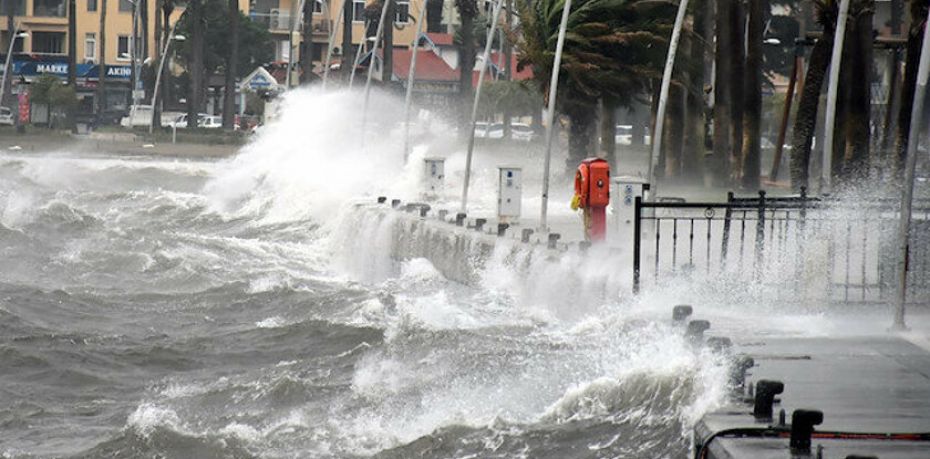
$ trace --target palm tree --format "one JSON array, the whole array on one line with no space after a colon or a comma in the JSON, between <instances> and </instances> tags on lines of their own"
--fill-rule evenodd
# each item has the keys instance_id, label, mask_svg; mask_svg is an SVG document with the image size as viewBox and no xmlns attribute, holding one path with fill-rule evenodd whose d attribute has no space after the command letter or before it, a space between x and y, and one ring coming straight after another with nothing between
<instances>
[{"instance_id":1,"label":"palm tree","mask_svg":"<svg viewBox=\"0 0 930 459\"><path fill-rule=\"evenodd\" d=\"M742 162L742 187L747 190L755 190L759 188L760 163L761 108L762 63L763 17L764 11L768 4L766 0L749 0L748 31L747 44L744 112Z\"/></svg>"},{"instance_id":2,"label":"palm tree","mask_svg":"<svg viewBox=\"0 0 930 459\"><path fill-rule=\"evenodd\" d=\"M464 123L470 116L472 93L472 73L475 63L476 44L474 37L474 21L478 14L477 4L475 0L454 0L461 20L459 51L459 60L460 76L459 80L460 108L460 118ZM462 130L463 135L467 135L467 130Z\"/></svg>"},{"instance_id":3,"label":"palm tree","mask_svg":"<svg viewBox=\"0 0 930 459\"><path fill-rule=\"evenodd\" d=\"M907 150L907 141L911 122L911 108L913 104L923 32L928 16L928 6L925 1L910 0L910 26L908 32L905 62L904 84L902 92L898 118L895 147L894 164L895 177L900 177L903 172Z\"/></svg>"},{"instance_id":4,"label":"palm tree","mask_svg":"<svg viewBox=\"0 0 930 459\"><path fill-rule=\"evenodd\" d=\"M822 36L815 42L812 50L801 96L798 105L793 134L791 159L790 163L792 187L796 190L809 185L809 170L811 155L811 144L816 125L819 101L822 87L830 61L832 50L838 12L836 0L815 0L815 9L817 21L823 28Z\"/></svg>"},{"instance_id":5,"label":"palm tree","mask_svg":"<svg viewBox=\"0 0 930 459\"><path fill-rule=\"evenodd\" d=\"M870 142L871 82L873 35L872 21L873 17L873 0L854 1L855 8L851 13L851 28L848 36L849 62L850 69L845 132L846 138L842 172L844 179L852 180L863 177L868 173Z\"/></svg>"},{"instance_id":6,"label":"palm tree","mask_svg":"<svg viewBox=\"0 0 930 459\"><path fill-rule=\"evenodd\" d=\"M222 116L223 128L227 130L234 130L234 126L236 81L237 73L239 34L238 30L239 20L238 0L228 0L228 10L230 33L230 44L225 67L224 96ZM309 0L305 4L312 4L314 0ZM311 9L311 19L312 21L312 7ZM306 56L307 60L312 56Z\"/></svg>"},{"instance_id":7,"label":"palm tree","mask_svg":"<svg viewBox=\"0 0 930 459\"><path fill-rule=\"evenodd\" d=\"M96 98L97 100L97 113L98 117L102 116L106 108L106 24L107 0L100 0L99 11L100 11L99 24L99 54L98 77L98 82Z\"/></svg>"},{"instance_id":8,"label":"palm tree","mask_svg":"<svg viewBox=\"0 0 930 459\"><path fill-rule=\"evenodd\" d=\"M189 83L187 105L187 122L189 128L196 128L198 124L198 116L200 109L203 95L204 51L204 25L202 0L190 0L187 5L192 36L190 41L191 55L190 65L188 69Z\"/></svg>"},{"instance_id":9,"label":"palm tree","mask_svg":"<svg viewBox=\"0 0 930 459\"><path fill-rule=\"evenodd\" d=\"M558 104L560 112L570 119L568 164L572 167L579 161L592 153L597 103L600 98L611 98L621 107L628 106L647 91L651 81L660 78L671 20L674 16L675 5L670 3L629 0L580 0L573 4L563 50ZM520 7L524 43L519 66L532 65L535 79L545 95L552 70L554 51L564 0L538 0L532 3L524 2Z\"/></svg>"},{"instance_id":10,"label":"palm tree","mask_svg":"<svg viewBox=\"0 0 930 459\"><path fill-rule=\"evenodd\" d=\"M731 23L729 19L730 11L729 4L730 0L716 0L717 21L715 59L713 124L714 178L715 185L720 186L728 185L730 165L728 160L730 148L730 109L731 101L729 88L732 72L732 65L731 56L726 48L729 40Z\"/></svg>"}]
</instances>

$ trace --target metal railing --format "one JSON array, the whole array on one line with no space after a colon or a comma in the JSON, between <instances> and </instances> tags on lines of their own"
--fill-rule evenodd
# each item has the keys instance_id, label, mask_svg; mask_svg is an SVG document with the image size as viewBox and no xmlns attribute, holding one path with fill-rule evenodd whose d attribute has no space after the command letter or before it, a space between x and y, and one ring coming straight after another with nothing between
<instances>
[{"instance_id":1,"label":"metal railing","mask_svg":"<svg viewBox=\"0 0 930 459\"><path fill-rule=\"evenodd\" d=\"M878 303L891 301L894 291L894 260L893 238L898 222L898 209L892 200L873 200L851 203L833 199L808 197L803 190L800 196L770 198L762 191L755 197L736 197L731 191L725 202L644 202L637 197L634 210L633 289L637 293L644 283L660 284L669 278L698 275L757 286L777 298L800 299L799 292L806 291L809 299L834 302ZM919 202L914 215L909 267L907 281L909 302L927 302L930 297L930 203Z\"/></svg>"}]
</instances>

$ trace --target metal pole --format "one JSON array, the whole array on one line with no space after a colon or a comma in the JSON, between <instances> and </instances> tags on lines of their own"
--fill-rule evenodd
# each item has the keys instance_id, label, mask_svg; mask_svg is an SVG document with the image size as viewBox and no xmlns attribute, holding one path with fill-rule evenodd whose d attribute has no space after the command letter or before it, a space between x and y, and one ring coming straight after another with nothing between
<instances>
[{"instance_id":1,"label":"metal pole","mask_svg":"<svg viewBox=\"0 0 930 459\"><path fill-rule=\"evenodd\" d=\"M843 45L844 40L850 0L841 0L834 39L830 65L828 92L825 121L823 158L821 175L822 179L821 193L830 191L832 187L832 163L833 141L835 126L836 106Z\"/></svg>"},{"instance_id":2,"label":"metal pole","mask_svg":"<svg viewBox=\"0 0 930 459\"><path fill-rule=\"evenodd\" d=\"M412 99L412 95L415 82L415 72L417 60L417 56L419 47L419 38L422 32L423 24L425 18L426 6L426 2L424 2L418 17L417 29L414 42L412 48L412 52L407 81L407 85L405 98L404 115L404 147L403 152L405 165L409 155L410 111Z\"/></svg>"},{"instance_id":3,"label":"metal pole","mask_svg":"<svg viewBox=\"0 0 930 459\"><path fill-rule=\"evenodd\" d=\"M648 172L650 184L649 202L658 194L658 189L656 177L656 170L660 155L669 88L679 40L688 3L688 0L680 0L679 6L669 45L660 91L655 128L652 137L652 149Z\"/></svg>"},{"instance_id":4,"label":"metal pole","mask_svg":"<svg viewBox=\"0 0 930 459\"><path fill-rule=\"evenodd\" d=\"M896 302L893 329L898 330L906 330L905 319L906 281L908 266L909 238L916 164L918 151L918 144L928 77L930 73L930 28L925 25L916 85L911 114L911 121L908 138L907 158L904 181L902 188L902 198L900 212L900 219L897 237L898 249L898 258Z\"/></svg>"},{"instance_id":5,"label":"metal pole","mask_svg":"<svg viewBox=\"0 0 930 459\"><path fill-rule=\"evenodd\" d=\"M541 232L547 231L547 216L549 183L552 143L554 135L554 117L562 53L571 6L571 0L566 0L562 14L551 76L549 85L547 110L545 116L546 134L545 143L546 147L543 176L539 230Z\"/></svg>"},{"instance_id":6,"label":"metal pole","mask_svg":"<svg viewBox=\"0 0 930 459\"><path fill-rule=\"evenodd\" d=\"M476 118L484 76L489 63L490 51L496 29L503 0L498 0L494 8L490 28L488 32L477 84L471 115L469 138L466 159L466 165L462 196L461 209L462 214L466 212L472 160L474 146ZM460 70L463 72L469 70L464 68Z\"/></svg>"},{"instance_id":7,"label":"metal pole","mask_svg":"<svg viewBox=\"0 0 930 459\"><path fill-rule=\"evenodd\" d=\"M172 26L168 38L165 43L158 68L155 84L151 101L152 111L152 116L149 128L149 133L152 134L154 130L155 118L155 107L158 100L158 96L163 70L170 44L175 38L175 32L176 26L180 19L179 17Z\"/></svg>"},{"instance_id":8,"label":"metal pole","mask_svg":"<svg viewBox=\"0 0 930 459\"><path fill-rule=\"evenodd\" d=\"M19 29L18 24L16 24L10 37L10 41L4 65L4 72L2 78L0 81L0 105L2 105L5 95L7 76L12 70L10 65L12 50L16 41ZM18 113L14 113L14 116L18 117Z\"/></svg>"},{"instance_id":9,"label":"metal pole","mask_svg":"<svg viewBox=\"0 0 930 459\"><path fill-rule=\"evenodd\" d=\"M362 53L365 45L366 39L364 36L356 50L356 53L350 74L349 85L349 89L353 88L354 79L356 72L357 67L361 60Z\"/></svg>"},{"instance_id":10,"label":"metal pole","mask_svg":"<svg viewBox=\"0 0 930 459\"><path fill-rule=\"evenodd\" d=\"M338 26L342 21L345 8L345 2L349 0L344 0L341 8L340 9L336 20L329 36L328 48L324 64L324 71L322 83L322 89L325 91L329 75L332 55L335 43L335 37ZM344 57L347 50L343 50Z\"/></svg>"},{"instance_id":11,"label":"metal pole","mask_svg":"<svg viewBox=\"0 0 930 459\"><path fill-rule=\"evenodd\" d=\"M289 44L288 67L286 78L286 87L289 91L292 85L292 74L294 66L294 52L295 46L294 41L294 37L298 23L300 23L302 19L302 14L305 2L305 0L300 0L297 10L290 20L290 28L288 44Z\"/></svg>"},{"instance_id":12,"label":"metal pole","mask_svg":"<svg viewBox=\"0 0 930 459\"><path fill-rule=\"evenodd\" d=\"M383 33L384 25L391 0L383 0L383 4L379 22L377 29L367 72L364 94L364 98L362 128L363 133L367 114L367 110L369 102L371 82L374 71L376 53L381 41ZM393 44L385 45L384 53L392 52Z\"/></svg>"},{"instance_id":13,"label":"metal pole","mask_svg":"<svg viewBox=\"0 0 930 459\"><path fill-rule=\"evenodd\" d=\"M133 6L133 12L131 28L130 59L131 68L130 95L131 105L130 109L129 124L131 129L134 125L135 119L134 115L137 108L136 90L138 74L136 66L136 50L138 43L137 25L138 23L137 16L139 9L139 0L136 0L131 3Z\"/></svg>"}]
</instances>

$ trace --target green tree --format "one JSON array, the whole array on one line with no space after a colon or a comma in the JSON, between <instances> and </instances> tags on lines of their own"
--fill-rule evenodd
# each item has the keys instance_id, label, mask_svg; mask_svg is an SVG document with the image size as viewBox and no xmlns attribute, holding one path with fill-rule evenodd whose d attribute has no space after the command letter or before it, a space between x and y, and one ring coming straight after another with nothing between
<instances>
[{"instance_id":1,"label":"green tree","mask_svg":"<svg viewBox=\"0 0 930 459\"><path fill-rule=\"evenodd\" d=\"M542 97L539 92L526 81L501 81L491 81L483 83L482 95L479 105L479 113L486 118L490 118L499 113L507 113L518 116L529 115L542 109Z\"/></svg>"},{"instance_id":2,"label":"green tree","mask_svg":"<svg viewBox=\"0 0 930 459\"><path fill-rule=\"evenodd\" d=\"M580 0L573 3L562 56L557 106L570 119L569 150L568 162L571 167L592 152L598 100L605 97L620 106L628 106L647 91L651 80L660 78L675 5L665 2L626 0ZM524 1L520 5L524 46L519 66L531 65L536 79L543 94L547 93L564 0L540 0L533 2Z\"/></svg>"},{"instance_id":3,"label":"green tree","mask_svg":"<svg viewBox=\"0 0 930 459\"><path fill-rule=\"evenodd\" d=\"M201 0L189 2L189 8L196 8L183 16L177 26L177 33L189 38L174 49L176 57L189 72L191 92L198 92L194 97L188 97L199 110L199 101L203 100L203 89L202 81L208 81L211 76L225 71L230 54L230 46L234 34L230 25L229 10L225 0ZM253 22L241 12L236 13L238 17L237 59L234 65L234 74L240 78L247 75L257 66L270 62L273 58L273 45L269 32L258 24ZM202 34L202 55L199 60L201 65L197 65L198 40L196 38L198 33ZM202 75L197 74L198 67ZM196 119L196 111L192 114ZM194 24L200 25L194 29Z\"/></svg>"},{"instance_id":4,"label":"green tree","mask_svg":"<svg viewBox=\"0 0 930 459\"><path fill-rule=\"evenodd\" d=\"M38 78L31 86L30 96L33 103L48 105L49 118L48 126L53 127L58 126L60 120L65 121L69 112L77 106L78 102L75 90L73 86L63 84L59 78L46 74Z\"/></svg>"}]
</instances>

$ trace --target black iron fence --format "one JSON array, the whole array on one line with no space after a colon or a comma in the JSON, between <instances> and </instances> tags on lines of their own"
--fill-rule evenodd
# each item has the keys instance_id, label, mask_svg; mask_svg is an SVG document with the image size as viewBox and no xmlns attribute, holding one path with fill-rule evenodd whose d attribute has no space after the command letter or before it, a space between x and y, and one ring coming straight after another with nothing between
<instances>
[{"instance_id":1,"label":"black iron fence","mask_svg":"<svg viewBox=\"0 0 930 459\"><path fill-rule=\"evenodd\" d=\"M637 199L635 203L633 254L633 288L637 293L644 284L659 284L669 279L684 276L701 276L761 287L770 294L788 299L810 299L846 302L883 302L891 300L894 293L896 254L894 245L899 213L894 200L874 200L854 202L825 198L808 197L803 191L799 196L768 197L764 191L753 197L737 197L731 191L725 202L647 202ZM930 302L930 204L923 201L915 208L911 232L907 295L910 302Z\"/></svg>"}]
</instances>

